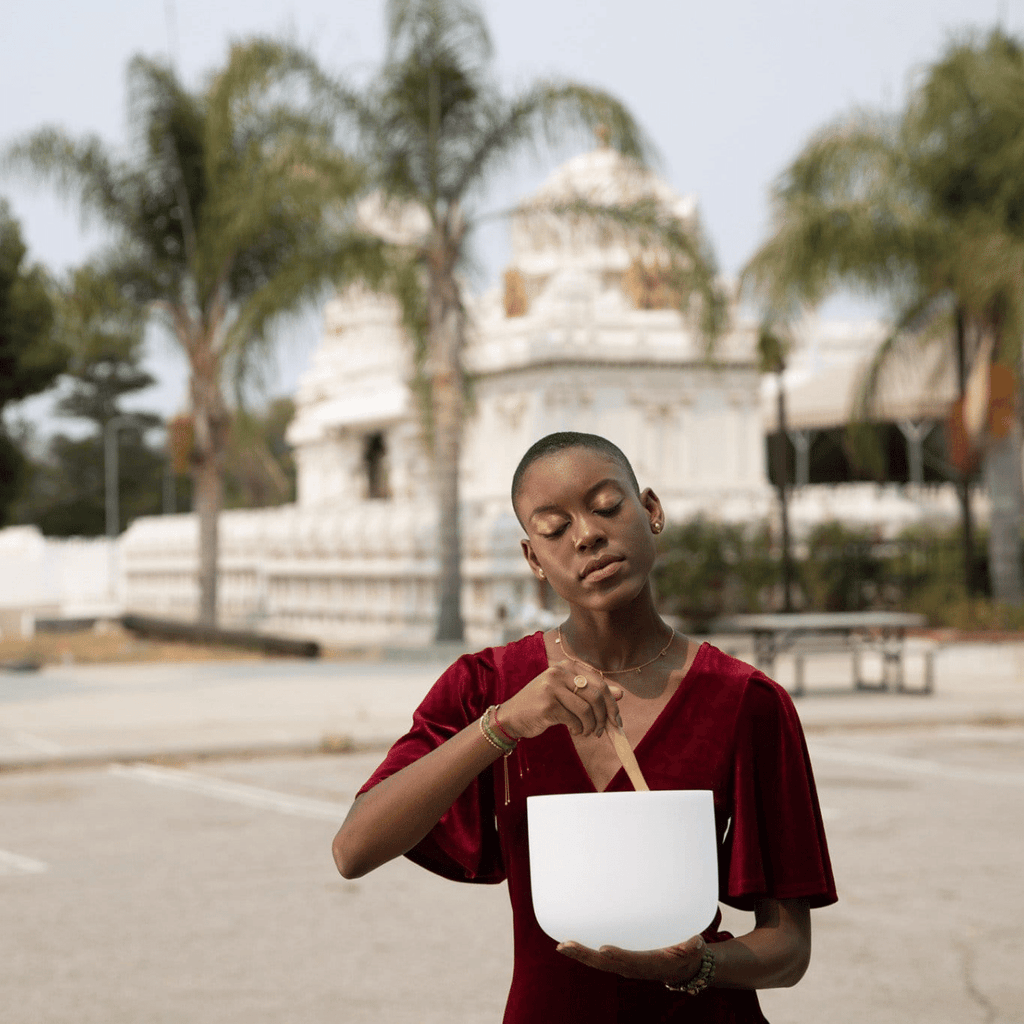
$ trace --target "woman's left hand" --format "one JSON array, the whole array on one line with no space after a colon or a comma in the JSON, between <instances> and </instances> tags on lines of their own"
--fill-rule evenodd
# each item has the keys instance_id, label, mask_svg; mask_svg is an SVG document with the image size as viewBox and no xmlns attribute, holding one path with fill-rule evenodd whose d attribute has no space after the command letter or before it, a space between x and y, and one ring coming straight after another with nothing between
<instances>
[{"instance_id":1,"label":"woman's left hand","mask_svg":"<svg viewBox=\"0 0 1024 1024\"><path fill-rule=\"evenodd\" d=\"M647 951L631 951L607 945L595 950L573 942L562 942L556 948L558 952L583 964L599 970L618 974L626 978L676 984L683 984L695 977L700 968L705 945L703 938L698 935L682 943L666 948Z\"/></svg>"}]
</instances>

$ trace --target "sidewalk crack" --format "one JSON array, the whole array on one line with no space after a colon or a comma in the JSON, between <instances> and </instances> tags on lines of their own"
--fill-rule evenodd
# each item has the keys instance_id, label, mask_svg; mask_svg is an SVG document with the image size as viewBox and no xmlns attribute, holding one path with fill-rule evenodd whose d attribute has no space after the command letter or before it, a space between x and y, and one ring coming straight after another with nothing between
<instances>
[{"instance_id":1,"label":"sidewalk crack","mask_svg":"<svg viewBox=\"0 0 1024 1024\"><path fill-rule=\"evenodd\" d=\"M984 1015L983 1020L984 1024L994 1024L1000 1015L998 1010L976 984L974 978L975 954L975 945L965 942L960 942L962 975L965 990L970 998L982 1011Z\"/></svg>"}]
</instances>

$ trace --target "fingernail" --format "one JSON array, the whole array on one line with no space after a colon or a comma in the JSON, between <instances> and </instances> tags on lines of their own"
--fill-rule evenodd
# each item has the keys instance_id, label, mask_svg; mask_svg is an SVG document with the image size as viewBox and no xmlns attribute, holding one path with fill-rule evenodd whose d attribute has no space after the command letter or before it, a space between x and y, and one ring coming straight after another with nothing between
<instances>
[{"instance_id":1,"label":"fingernail","mask_svg":"<svg viewBox=\"0 0 1024 1024\"><path fill-rule=\"evenodd\" d=\"M604 733L604 729L603 727L598 729L596 733L597 737L602 737Z\"/></svg>"},{"instance_id":2,"label":"fingernail","mask_svg":"<svg viewBox=\"0 0 1024 1024\"><path fill-rule=\"evenodd\" d=\"M619 727L623 727L623 722L621 716L621 714L617 714L616 717L616 721Z\"/></svg>"}]
</instances>

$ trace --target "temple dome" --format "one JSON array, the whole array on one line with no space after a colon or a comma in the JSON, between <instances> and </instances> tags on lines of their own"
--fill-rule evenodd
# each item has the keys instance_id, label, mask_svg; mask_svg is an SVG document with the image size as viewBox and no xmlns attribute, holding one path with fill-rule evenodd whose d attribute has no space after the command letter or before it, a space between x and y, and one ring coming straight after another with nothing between
<instances>
[{"instance_id":1,"label":"temple dome","mask_svg":"<svg viewBox=\"0 0 1024 1024\"><path fill-rule=\"evenodd\" d=\"M572 158L556 169L532 196L521 205L520 210L526 213L530 208L569 202L580 199L607 206L632 204L645 199L653 199L666 211L683 220L690 220L696 214L696 201L693 195L681 196L666 182L652 171L608 146L602 145L594 150Z\"/></svg>"},{"instance_id":2,"label":"temple dome","mask_svg":"<svg viewBox=\"0 0 1024 1024\"><path fill-rule=\"evenodd\" d=\"M655 257L651 247L638 244L636 235L609 220L574 216L567 208L577 201L604 207L627 206L650 200L666 215L677 219L694 232L700 231L695 196L682 196L656 173L602 144L594 150L577 156L560 165L532 195L520 204L512 219L512 268L524 275L531 298L539 293L552 275L569 268L590 272L621 274L627 270L642 250Z\"/></svg>"}]
</instances>

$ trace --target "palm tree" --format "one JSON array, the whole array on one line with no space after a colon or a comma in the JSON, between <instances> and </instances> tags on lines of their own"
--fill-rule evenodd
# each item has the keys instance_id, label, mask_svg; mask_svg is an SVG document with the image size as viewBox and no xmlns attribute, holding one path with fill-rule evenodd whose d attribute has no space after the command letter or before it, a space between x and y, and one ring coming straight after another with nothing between
<instances>
[{"instance_id":1,"label":"palm tree","mask_svg":"<svg viewBox=\"0 0 1024 1024\"><path fill-rule=\"evenodd\" d=\"M467 321L460 271L465 268L473 229L482 217L477 203L490 177L512 158L544 141L558 145L571 133L589 134L602 127L611 146L641 163L651 150L634 118L618 100L601 90L571 82L542 81L512 96L503 95L494 81L490 38L479 8L469 0L389 0L386 10L388 47L381 71L364 93L340 85L336 92L343 115L355 121L374 183L388 201L425 210L430 225L416 253L426 298L417 309L415 291L406 289L403 305L406 324L411 327L424 400L423 417L436 482L440 530L439 608L436 635L438 640L462 639L458 469L466 404L466 378L463 366ZM641 200L634 209L604 207L582 200L564 212L626 224L671 252L683 254L677 264L682 279L707 297L702 306L706 321L721 310L709 255L697 240Z\"/></svg>"},{"instance_id":2,"label":"palm tree","mask_svg":"<svg viewBox=\"0 0 1024 1024\"><path fill-rule=\"evenodd\" d=\"M199 523L199 621L214 624L217 605L218 516L223 503L223 475L231 415L226 388L233 382L240 387L269 344L271 321L347 275L364 272L377 282L384 264L381 244L345 230L345 206L363 183L360 167L337 148L331 122L318 101L321 75L302 52L264 39L233 45L226 63L198 92L187 91L169 67L144 57L135 57L128 68L128 100L132 130L130 158L118 159L95 137L75 140L56 128L40 129L8 150L7 161L47 181L77 202L83 214L111 228L114 242L102 260L103 270L118 281L127 296L148 308L169 331L188 363L195 506Z\"/></svg>"},{"instance_id":3,"label":"palm tree","mask_svg":"<svg viewBox=\"0 0 1024 1024\"><path fill-rule=\"evenodd\" d=\"M1019 373L1024 315L1024 184L1019 173L1019 141L1024 135L1024 52L1016 41L995 30L985 41L956 43L928 72L899 116L861 113L826 127L815 136L782 175L774 190L774 232L745 266L743 281L771 309L790 317L801 304L815 304L833 290L843 286L892 297L898 310L892 332L876 353L862 392L861 415L867 415L880 378L899 357L915 358L920 346L952 341L962 396L966 390L971 363L990 350ZM1021 464L1020 429L1019 423L986 452L993 503L989 552L994 597L1006 603L1024 603L1021 557L1020 474L994 468ZM963 513L966 581L973 586L973 542L967 474L957 480Z\"/></svg>"}]
</instances>

